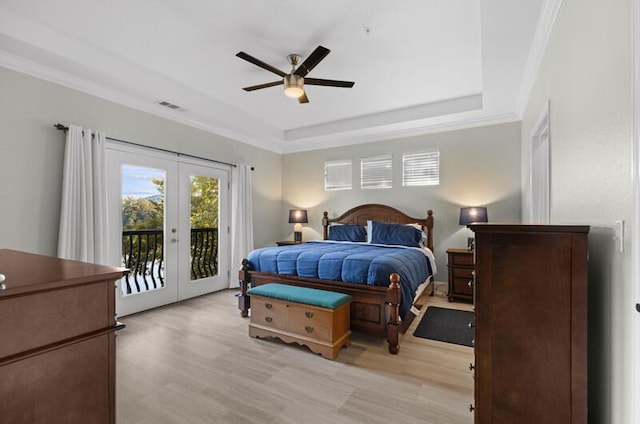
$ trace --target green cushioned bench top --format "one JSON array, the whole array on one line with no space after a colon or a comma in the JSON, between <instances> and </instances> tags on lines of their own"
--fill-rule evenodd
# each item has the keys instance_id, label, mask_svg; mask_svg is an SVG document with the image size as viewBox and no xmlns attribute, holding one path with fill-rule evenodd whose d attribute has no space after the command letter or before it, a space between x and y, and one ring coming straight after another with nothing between
<instances>
[{"instance_id":1,"label":"green cushioned bench top","mask_svg":"<svg viewBox=\"0 0 640 424\"><path fill-rule=\"evenodd\" d=\"M347 302L351 301L352 297L350 295L317 289L293 286L275 283L269 283L248 290L247 293L265 297L268 297L303 304L312 305L329 309L334 309Z\"/></svg>"}]
</instances>

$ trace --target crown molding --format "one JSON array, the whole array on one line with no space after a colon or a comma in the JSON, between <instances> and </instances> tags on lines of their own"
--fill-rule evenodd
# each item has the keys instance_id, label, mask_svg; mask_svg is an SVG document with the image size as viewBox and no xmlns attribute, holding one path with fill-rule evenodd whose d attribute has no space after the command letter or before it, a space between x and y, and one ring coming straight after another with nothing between
<instances>
[{"instance_id":1,"label":"crown molding","mask_svg":"<svg viewBox=\"0 0 640 424\"><path fill-rule=\"evenodd\" d=\"M40 79L59 85L127 107L198 129L280 154L283 152L283 141L263 135L252 136L207 123L202 122L187 115L177 115L182 112L169 111L165 108L154 103L142 101L135 97L103 86L81 78L62 72L13 54L0 50L0 66Z\"/></svg>"},{"instance_id":2,"label":"crown molding","mask_svg":"<svg viewBox=\"0 0 640 424\"><path fill-rule=\"evenodd\" d=\"M423 125L411 128L400 129L396 128L375 128L375 132L371 132L367 134L362 131L355 131L348 134L344 134L339 137L331 136L288 142L283 152L284 154L318 150L349 145L354 145L386 140L404 138L472 128L516 122L522 120L514 113L506 113L487 116L477 116L464 119L457 119L452 121L435 123Z\"/></svg>"},{"instance_id":3,"label":"crown molding","mask_svg":"<svg viewBox=\"0 0 640 424\"><path fill-rule=\"evenodd\" d=\"M541 10L540 15L527 60L523 75L522 81L516 102L516 114L521 120L527 103L529 98L550 37L554 26L563 4L563 0L545 0Z\"/></svg>"}]
</instances>

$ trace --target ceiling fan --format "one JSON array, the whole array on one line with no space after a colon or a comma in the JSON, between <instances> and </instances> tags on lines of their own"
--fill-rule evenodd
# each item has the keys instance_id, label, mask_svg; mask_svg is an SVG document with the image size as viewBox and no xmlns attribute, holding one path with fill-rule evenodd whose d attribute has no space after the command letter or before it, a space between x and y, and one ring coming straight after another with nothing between
<instances>
[{"instance_id":1,"label":"ceiling fan","mask_svg":"<svg viewBox=\"0 0 640 424\"><path fill-rule=\"evenodd\" d=\"M252 91L280 85L284 85L284 92L288 97L297 98L299 103L308 103L309 100L304 90L304 84L348 88L352 88L355 82L312 78L305 78L308 73L315 67L329 54L330 50L322 46L318 46L304 62L298 66L302 57L296 54L288 54L287 58L292 67L290 73L286 73L244 52L237 53L236 56L262 68L276 74L283 79L263 84L246 87L242 89L246 91Z\"/></svg>"}]
</instances>

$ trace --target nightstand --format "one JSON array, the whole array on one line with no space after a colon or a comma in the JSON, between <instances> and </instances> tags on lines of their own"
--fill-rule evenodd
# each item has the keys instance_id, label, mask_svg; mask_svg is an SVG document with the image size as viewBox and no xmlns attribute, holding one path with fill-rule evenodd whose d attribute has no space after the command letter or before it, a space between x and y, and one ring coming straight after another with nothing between
<instances>
[{"instance_id":1,"label":"nightstand","mask_svg":"<svg viewBox=\"0 0 640 424\"><path fill-rule=\"evenodd\" d=\"M305 243L303 242L296 242L292 240L287 240L283 241L277 241L276 244L278 246L284 246L295 245Z\"/></svg>"},{"instance_id":2,"label":"nightstand","mask_svg":"<svg viewBox=\"0 0 640 424\"><path fill-rule=\"evenodd\" d=\"M448 256L448 298L450 302L457 300L461 300L473 302L474 266L474 262L473 251L466 249L448 249L446 252Z\"/></svg>"}]
</instances>

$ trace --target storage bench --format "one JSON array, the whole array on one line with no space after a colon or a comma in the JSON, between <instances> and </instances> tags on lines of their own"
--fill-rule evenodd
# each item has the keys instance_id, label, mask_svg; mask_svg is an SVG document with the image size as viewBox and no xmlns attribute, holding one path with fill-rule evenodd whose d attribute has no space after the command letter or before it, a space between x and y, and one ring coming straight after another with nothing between
<instances>
[{"instance_id":1,"label":"storage bench","mask_svg":"<svg viewBox=\"0 0 640 424\"><path fill-rule=\"evenodd\" d=\"M350 346L350 310L351 296L345 294L321 290L273 283L269 283L253 288L247 292L251 297L251 318L249 326L249 336L254 337L275 337L287 343L297 343L308 347L312 351L319 354L328 359L335 359L343 346Z\"/></svg>"}]
</instances>

